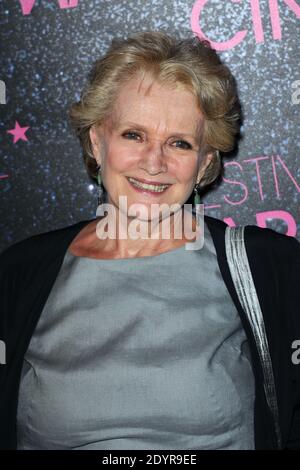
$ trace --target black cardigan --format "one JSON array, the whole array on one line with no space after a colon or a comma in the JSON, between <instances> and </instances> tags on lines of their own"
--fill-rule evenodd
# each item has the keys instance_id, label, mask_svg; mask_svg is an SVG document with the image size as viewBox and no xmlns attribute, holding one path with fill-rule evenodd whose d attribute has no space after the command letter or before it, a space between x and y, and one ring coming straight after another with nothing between
<instances>
[{"instance_id":1,"label":"black cardigan","mask_svg":"<svg viewBox=\"0 0 300 470\"><path fill-rule=\"evenodd\" d=\"M65 253L74 238L85 225L95 219L90 219L59 229L32 236L9 247L0 256L0 340L4 341L6 346L6 364L0 364L0 449L17 449L16 418L19 386L23 359L39 318L62 264ZM300 449L300 365L292 363L292 342L300 339L300 244L295 238L286 236L269 229L263 229L253 225L247 225L245 229L245 244L251 270L263 314L273 368L279 413L279 422L282 438L282 448L291 449ZM226 225L223 221L205 215L205 221L213 238L221 274L233 301L238 311L249 342L255 380L255 390L254 431L256 449L277 449L273 419L267 404L263 386L262 369L250 324L237 296L227 263L224 237Z\"/></svg>"}]
</instances>

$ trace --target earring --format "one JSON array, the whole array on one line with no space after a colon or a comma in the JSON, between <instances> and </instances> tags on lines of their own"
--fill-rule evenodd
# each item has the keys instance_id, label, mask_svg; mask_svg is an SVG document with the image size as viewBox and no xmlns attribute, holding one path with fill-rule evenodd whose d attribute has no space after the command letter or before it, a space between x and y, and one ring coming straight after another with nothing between
<instances>
[{"instance_id":1,"label":"earring","mask_svg":"<svg viewBox=\"0 0 300 470\"><path fill-rule=\"evenodd\" d=\"M201 218L203 217L204 213L203 214L203 209L204 205L202 203L201 205L201 200L200 196L198 192L199 188L199 183L197 183L194 188L194 208L196 215L196 224L199 229L203 230L203 223Z\"/></svg>"},{"instance_id":2,"label":"earring","mask_svg":"<svg viewBox=\"0 0 300 470\"><path fill-rule=\"evenodd\" d=\"M101 174L101 165L99 165L98 168L97 180L98 184L98 206L102 204L104 202L102 201L103 193L102 181Z\"/></svg>"},{"instance_id":3,"label":"earring","mask_svg":"<svg viewBox=\"0 0 300 470\"><path fill-rule=\"evenodd\" d=\"M198 194L199 183L197 183L194 188L194 205L196 208L198 203L199 204L201 203L201 199L199 193Z\"/></svg>"}]
</instances>

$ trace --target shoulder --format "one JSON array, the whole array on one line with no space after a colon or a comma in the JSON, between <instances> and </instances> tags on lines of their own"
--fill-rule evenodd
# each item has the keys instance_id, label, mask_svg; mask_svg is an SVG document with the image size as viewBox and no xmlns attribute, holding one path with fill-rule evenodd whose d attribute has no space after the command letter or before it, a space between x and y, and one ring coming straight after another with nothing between
<instances>
[{"instance_id":1,"label":"shoulder","mask_svg":"<svg viewBox=\"0 0 300 470\"><path fill-rule=\"evenodd\" d=\"M248 250L267 255L270 254L275 258L284 258L289 259L293 258L295 262L299 263L300 257L300 242L294 237L283 234L269 228L263 228L253 225L245 225L245 243Z\"/></svg>"},{"instance_id":2,"label":"shoulder","mask_svg":"<svg viewBox=\"0 0 300 470\"><path fill-rule=\"evenodd\" d=\"M13 268L15 269L19 266L28 264L38 262L55 252L67 248L68 243L90 220L84 220L74 224L33 235L17 242L11 245L0 253L0 265L2 270Z\"/></svg>"},{"instance_id":3,"label":"shoulder","mask_svg":"<svg viewBox=\"0 0 300 470\"><path fill-rule=\"evenodd\" d=\"M244 235L245 247L251 270L257 283L258 281L265 289L268 284L278 293L283 293L285 289L289 289L293 296L297 296L300 302L298 286L300 281L300 243L296 238L283 234L269 228L263 228L252 225L246 225L244 229Z\"/></svg>"},{"instance_id":4,"label":"shoulder","mask_svg":"<svg viewBox=\"0 0 300 470\"><path fill-rule=\"evenodd\" d=\"M300 249L300 242L294 237L283 234L269 228L263 228L256 225L247 224L245 226L244 235L246 243L255 246L260 247L264 247L267 245L272 248L281 247L286 250L293 249L297 251ZM221 220L210 216L205 215L205 221L211 230L220 231L225 233L225 231L228 226L228 224Z\"/></svg>"},{"instance_id":5,"label":"shoulder","mask_svg":"<svg viewBox=\"0 0 300 470\"><path fill-rule=\"evenodd\" d=\"M292 262L292 264L300 269L300 242L294 237L285 235L269 228L264 228L254 225L248 224L244 226L244 236L246 249L250 258L258 258L271 260L281 262ZM223 221L209 216L205 216L205 221L219 246L223 252L225 241L225 232L228 225Z\"/></svg>"}]
</instances>

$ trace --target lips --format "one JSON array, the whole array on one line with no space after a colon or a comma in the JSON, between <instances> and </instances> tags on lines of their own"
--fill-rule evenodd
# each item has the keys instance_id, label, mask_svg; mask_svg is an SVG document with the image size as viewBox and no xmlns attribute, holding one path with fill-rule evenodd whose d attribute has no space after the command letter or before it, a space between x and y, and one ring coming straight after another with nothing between
<instances>
[{"instance_id":1,"label":"lips","mask_svg":"<svg viewBox=\"0 0 300 470\"><path fill-rule=\"evenodd\" d=\"M144 183L145 180L142 181L142 180L134 178L128 177L128 181L132 188L134 188L136 191L141 192L145 194L156 195L156 196L162 193L163 193L169 188L170 184L165 185L160 183L161 184L148 183Z\"/></svg>"},{"instance_id":2,"label":"lips","mask_svg":"<svg viewBox=\"0 0 300 470\"><path fill-rule=\"evenodd\" d=\"M165 186L169 186L172 184L167 183L154 181L142 179L143 178L128 177L126 178L131 178L139 182L150 185Z\"/></svg>"}]
</instances>

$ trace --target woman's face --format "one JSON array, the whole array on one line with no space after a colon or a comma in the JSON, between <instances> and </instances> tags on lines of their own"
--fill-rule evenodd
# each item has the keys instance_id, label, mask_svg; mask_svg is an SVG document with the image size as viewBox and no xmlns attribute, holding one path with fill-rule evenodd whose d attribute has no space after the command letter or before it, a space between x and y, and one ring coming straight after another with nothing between
<instances>
[{"instance_id":1,"label":"woman's face","mask_svg":"<svg viewBox=\"0 0 300 470\"><path fill-rule=\"evenodd\" d=\"M111 115L103 124L90 128L90 136L93 147L93 152L98 164L101 164L101 175L104 186L108 194L108 202L119 209L119 196L126 196L128 209L132 203L141 203L149 207L153 203L170 205L178 203L182 206L192 193L195 184L199 181L211 159L213 155L200 156L199 137L202 131L203 117L197 105L196 99L191 92L184 88L162 85L146 76L133 78L123 86L115 102ZM155 184L155 193L152 188L137 186L140 182ZM165 189L160 185L169 185ZM132 177L136 182L128 180Z\"/></svg>"}]
</instances>

